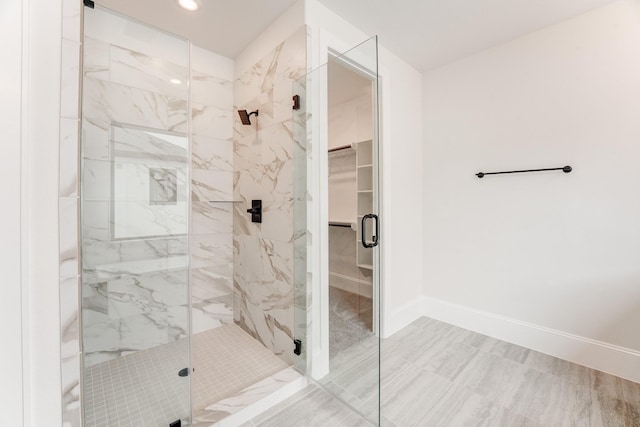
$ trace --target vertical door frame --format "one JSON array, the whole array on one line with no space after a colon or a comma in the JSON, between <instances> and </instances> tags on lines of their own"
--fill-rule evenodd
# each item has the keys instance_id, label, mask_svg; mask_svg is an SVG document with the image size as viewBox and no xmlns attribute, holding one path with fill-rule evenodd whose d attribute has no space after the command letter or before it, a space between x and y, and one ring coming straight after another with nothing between
<instances>
[{"instance_id":1,"label":"vertical door frame","mask_svg":"<svg viewBox=\"0 0 640 427\"><path fill-rule=\"evenodd\" d=\"M313 197L316 207L311 214L311 232L315 237L311 252L308 256L313 257L310 265L312 269L311 298L311 324L320 326L312 327L311 334L307 338L311 351L308 355L311 359L309 363L311 368L308 374L315 379L323 378L329 371L329 351L328 250L328 183L326 178L328 174L328 159L326 155L328 147L328 138L327 125L321 125L314 119L310 132L315 136L314 141L312 166L308 172L308 178L317 197ZM379 46L377 56L378 70L378 106L377 110L378 162L378 206L381 224L380 233L384 237L384 190L386 186L383 179L384 163L383 141L386 134L383 127L382 102L383 76L387 74L380 65ZM356 44L348 43L321 28L318 33L320 65L309 73L316 72L327 63L330 57L334 58L356 47L371 38L364 39ZM378 336L384 336L386 317L384 300L385 290L385 253L383 248L378 246L379 255L378 276L378 286L374 288L374 308L378 307L375 323L379 325ZM327 111L327 97L318 96L311 101L313 111ZM326 77L322 81L313 83L307 90L326 94L327 82ZM382 246L386 241L382 240Z\"/></svg>"}]
</instances>

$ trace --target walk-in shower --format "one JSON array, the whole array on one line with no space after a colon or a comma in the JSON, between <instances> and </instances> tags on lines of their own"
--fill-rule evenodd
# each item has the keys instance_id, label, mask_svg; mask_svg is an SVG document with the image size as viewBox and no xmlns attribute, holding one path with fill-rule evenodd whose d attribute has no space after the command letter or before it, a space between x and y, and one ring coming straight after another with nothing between
<instances>
[{"instance_id":1,"label":"walk-in shower","mask_svg":"<svg viewBox=\"0 0 640 427\"><path fill-rule=\"evenodd\" d=\"M82 258L81 306L83 362L82 401L85 426L146 425L210 425L238 414L263 397L275 393L288 384L302 384L303 376L291 367L298 356L294 354L293 217L292 135L281 133L273 140L273 130L286 129L292 121L291 113L274 117L273 99L264 100L263 92L273 90L265 85L241 93L249 98L238 97L240 82L252 77L252 68L234 73L233 60L198 47L188 41L97 6L84 9L82 92L82 180L81 184ZM245 102L261 106L267 133L241 125L259 114L235 107ZM306 63L287 63L296 70L274 82L291 99L292 79L304 75ZM264 222L255 224L246 212L256 197L263 201ZM282 43L290 49L305 49L303 29ZM276 63L280 48L264 54L258 65ZM256 139L271 154L270 158L255 152Z\"/></svg>"}]
</instances>

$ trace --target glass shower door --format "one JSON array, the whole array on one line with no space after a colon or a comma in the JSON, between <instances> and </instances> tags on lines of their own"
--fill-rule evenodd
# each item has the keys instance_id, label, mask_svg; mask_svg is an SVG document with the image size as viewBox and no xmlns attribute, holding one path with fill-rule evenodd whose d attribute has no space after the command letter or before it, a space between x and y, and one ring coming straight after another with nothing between
<instances>
[{"instance_id":1,"label":"glass shower door","mask_svg":"<svg viewBox=\"0 0 640 427\"><path fill-rule=\"evenodd\" d=\"M83 52L81 220L82 279L81 294L84 425L94 427L125 425L169 426L179 421L184 425L190 423L190 309L188 241L189 225L189 158L188 119L189 45L187 41L103 9L85 8Z\"/></svg>"},{"instance_id":2,"label":"glass shower door","mask_svg":"<svg viewBox=\"0 0 640 427\"><path fill-rule=\"evenodd\" d=\"M294 93L299 96L299 108L294 110L294 138L296 142L294 191L295 237L295 308L296 338L300 340L301 354L297 366L314 382L376 425L380 423L380 245L384 243L380 235L378 167L379 163L377 38L373 37L344 54L331 55L327 64L309 73L294 84Z\"/></svg>"}]
</instances>

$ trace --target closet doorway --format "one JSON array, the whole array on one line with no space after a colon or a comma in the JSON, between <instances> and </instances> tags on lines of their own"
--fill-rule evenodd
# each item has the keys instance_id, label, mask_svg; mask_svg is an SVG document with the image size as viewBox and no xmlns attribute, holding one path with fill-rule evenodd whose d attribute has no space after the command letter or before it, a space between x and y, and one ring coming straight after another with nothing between
<instances>
[{"instance_id":1,"label":"closet doorway","mask_svg":"<svg viewBox=\"0 0 640 427\"><path fill-rule=\"evenodd\" d=\"M378 271L377 253L379 240L378 189L377 122L376 118L377 78L358 64L342 56L336 56L329 59L327 66L328 118L327 149L328 213L328 246L329 322L329 356L331 361L337 360L350 349L378 335L377 285Z\"/></svg>"}]
</instances>

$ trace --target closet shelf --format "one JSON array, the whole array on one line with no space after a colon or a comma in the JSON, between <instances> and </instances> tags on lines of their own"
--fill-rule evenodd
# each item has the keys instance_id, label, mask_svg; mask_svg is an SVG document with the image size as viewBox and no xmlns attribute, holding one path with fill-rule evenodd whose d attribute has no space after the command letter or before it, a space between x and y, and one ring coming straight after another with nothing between
<instances>
[{"instance_id":1,"label":"closet shelf","mask_svg":"<svg viewBox=\"0 0 640 427\"><path fill-rule=\"evenodd\" d=\"M374 191L372 190L358 190L358 193L371 193Z\"/></svg>"},{"instance_id":2,"label":"closet shelf","mask_svg":"<svg viewBox=\"0 0 640 427\"><path fill-rule=\"evenodd\" d=\"M362 165L358 165L357 168L371 168L374 166L371 164L366 164Z\"/></svg>"}]
</instances>

